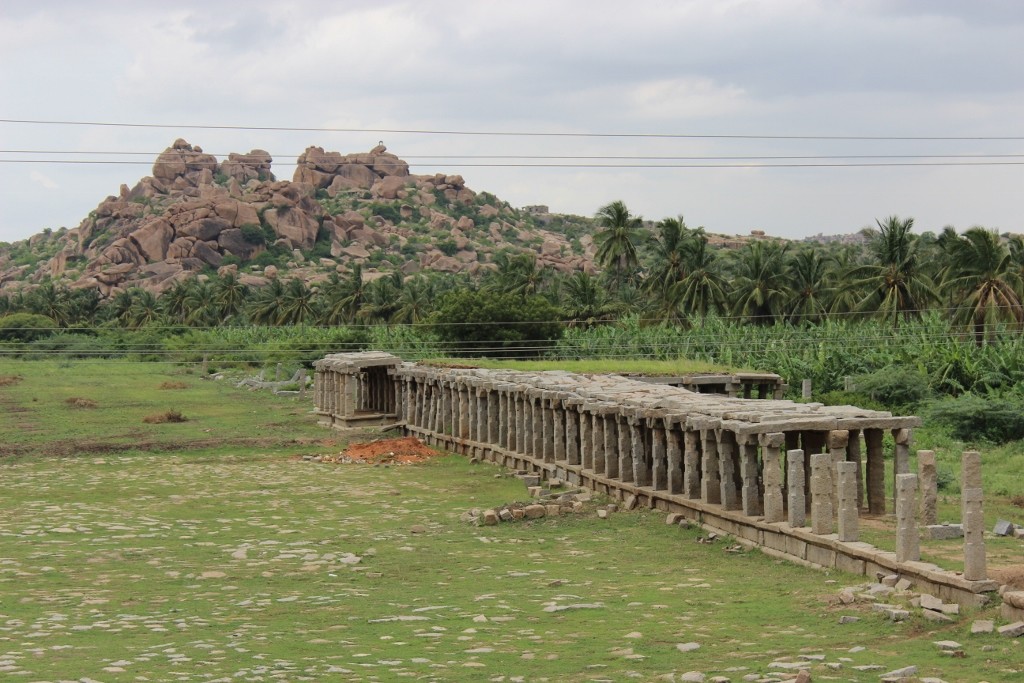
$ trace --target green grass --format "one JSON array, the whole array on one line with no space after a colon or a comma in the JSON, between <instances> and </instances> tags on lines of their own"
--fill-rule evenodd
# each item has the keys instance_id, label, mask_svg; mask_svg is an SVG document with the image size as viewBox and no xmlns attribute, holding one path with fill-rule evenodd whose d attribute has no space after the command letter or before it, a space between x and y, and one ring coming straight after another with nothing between
<instances>
[{"instance_id":1,"label":"green grass","mask_svg":"<svg viewBox=\"0 0 1024 683\"><path fill-rule=\"evenodd\" d=\"M315 680L388 681L407 677L435 681L525 680L536 681L648 680L693 669L738 680L748 673L769 674L771 663L821 653L827 662L807 662L816 679L876 680L880 672L916 663L921 674L950 680L1019 681L1020 645L997 636L968 636L972 612L941 628L918 618L891 624L864 605L843 608L834 603L840 587L862 583L862 577L809 570L753 552L727 553L728 539L713 545L695 543L699 531L667 527L659 512L621 512L601 521L593 513L477 528L459 520L462 511L525 498L523 485L499 468L448 455L419 466L376 467L303 462L299 454L339 452L344 436L315 427L308 404L197 379L164 366L7 364L0 375L21 375L20 383L0 388L5 409L4 433L20 446L16 455L0 459L0 669L14 680ZM179 408L191 421L175 425L144 425L145 413ZM962 641L967 659L941 657L932 642L947 639ZM88 438L91 450L54 458L57 442ZM99 404L71 415L62 400L69 396L88 397ZM121 449L128 428L141 430L134 450ZM545 611L546 605L599 604L593 609ZM699 642L700 649L682 654L676 643ZM857 623L838 625L843 613L862 617ZM167 381L186 382L186 389L159 389ZM18 436L19 425L34 424L32 433ZM238 440L259 433L259 443Z\"/></svg>"},{"instance_id":2,"label":"green grass","mask_svg":"<svg viewBox=\"0 0 1024 683\"><path fill-rule=\"evenodd\" d=\"M471 366L480 368L531 371L559 370L584 374L630 374L653 375L681 375L699 373L724 373L748 371L738 367L686 359L660 360L592 359L568 360L503 360L482 358L461 360L443 359L436 359L421 361L426 364L461 367Z\"/></svg>"}]
</instances>

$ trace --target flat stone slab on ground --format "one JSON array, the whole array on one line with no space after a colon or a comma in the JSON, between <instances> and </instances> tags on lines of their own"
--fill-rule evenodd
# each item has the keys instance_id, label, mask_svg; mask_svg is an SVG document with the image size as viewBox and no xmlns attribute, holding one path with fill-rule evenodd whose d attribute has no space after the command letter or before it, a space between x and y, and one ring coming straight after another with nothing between
<instances>
[{"instance_id":1,"label":"flat stone slab on ground","mask_svg":"<svg viewBox=\"0 0 1024 683\"><path fill-rule=\"evenodd\" d=\"M993 620L977 620L972 623L971 630L971 634L977 634L992 633L995 629Z\"/></svg>"},{"instance_id":2,"label":"flat stone slab on ground","mask_svg":"<svg viewBox=\"0 0 1024 683\"><path fill-rule=\"evenodd\" d=\"M998 633L1002 636L1015 638L1024 635L1024 621L1018 621L998 628Z\"/></svg>"}]
</instances>

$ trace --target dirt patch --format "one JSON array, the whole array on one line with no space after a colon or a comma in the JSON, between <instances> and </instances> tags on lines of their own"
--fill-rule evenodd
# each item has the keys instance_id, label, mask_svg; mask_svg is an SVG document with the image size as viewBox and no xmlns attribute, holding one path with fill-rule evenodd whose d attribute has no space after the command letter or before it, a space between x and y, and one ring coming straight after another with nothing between
<instances>
[{"instance_id":1,"label":"dirt patch","mask_svg":"<svg viewBox=\"0 0 1024 683\"><path fill-rule=\"evenodd\" d=\"M159 389L164 390L179 390L188 388L188 386L185 382L177 381L167 381L162 383L159 387Z\"/></svg>"},{"instance_id":2,"label":"dirt patch","mask_svg":"<svg viewBox=\"0 0 1024 683\"><path fill-rule=\"evenodd\" d=\"M23 381L23 377L16 375L10 375L8 376L0 376L0 387L13 385Z\"/></svg>"},{"instance_id":3,"label":"dirt patch","mask_svg":"<svg viewBox=\"0 0 1024 683\"><path fill-rule=\"evenodd\" d=\"M1016 565L1012 566L999 568L989 568L988 573L990 578L1017 590L1024 590L1024 565Z\"/></svg>"},{"instance_id":4,"label":"dirt patch","mask_svg":"<svg viewBox=\"0 0 1024 683\"><path fill-rule=\"evenodd\" d=\"M162 413L159 413L148 415L143 418L143 422L149 424L182 423L188 421L188 418L176 410L169 410Z\"/></svg>"},{"instance_id":5,"label":"dirt patch","mask_svg":"<svg viewBox=\"0 0 1024 683\"><path fill-rule=\"evenodd\" d=\"M92 409L97 407L96 401L90 399L78 397L71 397L65 400L65 402L69 407L79 409Z\"/></svg>"},{"instance_id":6,"label":"dirt patch","mask_svg":"<svg viewBox=\"0 0 1024 683\"><path fill-rule=\"evenodd\" d=\"M322 461L329 462L370 464L416 464L424 462L429 459L441 455L438 451L428 447L415 437L405 437L403 438L384 439L368 442L351 444L340 454L336 456L324 456Z\"/></svg>"}]
</instances>

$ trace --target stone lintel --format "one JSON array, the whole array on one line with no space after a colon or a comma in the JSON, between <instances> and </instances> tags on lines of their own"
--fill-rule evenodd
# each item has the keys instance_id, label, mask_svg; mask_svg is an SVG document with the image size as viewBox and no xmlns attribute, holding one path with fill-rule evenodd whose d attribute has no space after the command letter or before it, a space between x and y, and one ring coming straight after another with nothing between
<instances>
[{"instance_id":1,"label":"stone lintel","mask_svg":"<svg viewBox=\"0 0 1024 683\"><path fill-rule=\"evenodd\" d=\"M893 429L912 428L921 426L922 422L921 418L916 416L895 416L882 418L864 417L838 418L836 429L852 430L875 429Z\"/></svg>"}]
</instances>

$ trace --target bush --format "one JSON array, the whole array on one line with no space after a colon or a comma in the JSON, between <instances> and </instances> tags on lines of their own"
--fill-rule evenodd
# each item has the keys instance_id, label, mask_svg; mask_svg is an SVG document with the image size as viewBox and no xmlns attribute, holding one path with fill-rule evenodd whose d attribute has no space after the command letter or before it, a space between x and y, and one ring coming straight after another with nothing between
<instances>
[{"instance_id":1,"label":"bush","mask_svg":"<svg viewBox=\"0 0 1024 683\"><path fill-rule=\"evenodd\" d=\"M28 313L14 313L0 318L0 341L17 342L31 342L47 336L56 328L56 324L48 316Z\"/></svg>"},{"instance_id":2,"label":"bush","mask_svg":"<svg viewBox=\"0 0 1024 683\"><path fill-rule=\"evenodd\" d=\"M250 244L257 245L262 245L266 244L266 235L264 230L261 226L252 224L242 225L240 229L243 240Z\"/></svg>"},{"instance_id":3,"label":"bush","mask_svg":"<svg viewBox=\"0 0 1024 683\"><path fill-rule=\"evenodd\" d=\"M558 309L542 296L527 297L472 290L455 290L444 296L430 319L433 331L444 342L449 342L445 350L452 356L483 356L518 357L539 355L549 348L561 335L563 330Z\"/></svg>"},{"instance_id":4,"label":"bush","mask_svg":"<svg viewBox=\"0 0 1024 683\"><path fill-rule=\"evenodd\" d=\"M927 419L948 429L954 438L967 442L985 441L998 444L1024 438L1024 399L1014 397L980 396L972 394L965 394L959 397L940 400L929 405L925 411Z\"/></svg>"},{"instance_id":5,"label":"bush","mask_svg":"<svg viewBox=\"0 0 1024 683\"><path fill-rule=\"evenodd\" d=\"M857 392L849 392L838 390L824 393L815 399L827 406L854 406L869 410L886 410L886 407L879 401L865 394Z\"/></svg>"},{"instance_id":6,"label":"bush","mask_svg":"<svg viewBox=\"0 0 1024 683\"><path fill-rule=\"evenodd\" d=\"M913 408L933 395L929 385L929 378L914 369L899 366L882 369L869 374L857 376L854 381L856 393L866 395L883 405L887 409Z\"/></svg>"}]
</instances>

